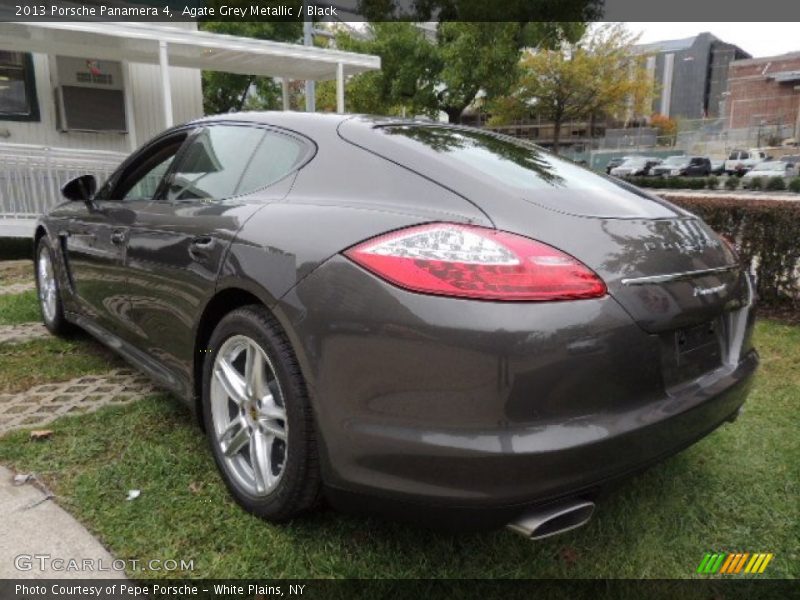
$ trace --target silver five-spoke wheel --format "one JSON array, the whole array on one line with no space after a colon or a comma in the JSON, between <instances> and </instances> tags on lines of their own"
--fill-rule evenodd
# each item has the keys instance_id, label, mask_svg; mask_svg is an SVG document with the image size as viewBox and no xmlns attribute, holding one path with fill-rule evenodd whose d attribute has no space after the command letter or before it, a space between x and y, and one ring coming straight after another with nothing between
<instances>
[{"instance_id":1,"label":"silver five-spoke wheel","mask_svg":"<svg viewBox=\"0 0 800 600\"><path fill-rule=\"evenodd\" d=\"M277 486L282 477L287 458L288 442L288 423L283 395L270 359L258 343L245 335L235 335L225 340L215 357L211 379L210 398L214 438L223 456L226 467L233 479L251 496L266 496Z\"/></svg>"},{"instance_id":2,"label":"silver five-spoke wheel","mask_svg":"<svg viewBox=\"0 0 800 600\"><path fill-rule=\"evenodd\" d=\"M52 263L50 253L47 247L42 246L38 255L37 268L39 288L39 297L44 317L47 322L51 322L55 319L57 307L57 287Z\"/></svg>"}]
</instances>

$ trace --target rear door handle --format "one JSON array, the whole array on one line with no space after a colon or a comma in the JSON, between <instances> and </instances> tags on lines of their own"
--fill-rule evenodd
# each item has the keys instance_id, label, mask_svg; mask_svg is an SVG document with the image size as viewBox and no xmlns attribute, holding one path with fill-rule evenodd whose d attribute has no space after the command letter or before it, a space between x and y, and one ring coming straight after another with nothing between
<instances>
[{"instance_id":1,"label":"rear door handle","mask_svg":"<svg viewBox=\"0 0 800 600\"><path fill-rule=\"evenodd\" d=\"M110 237L112 244L116 245L120 245L125 242L126 234L125 230L121 229L118 229L113 231Z\"/></svg>"},{"instance_id":2,"label":"rear door handle","mask_svg":"<svg viewBox=\"0 0 800 600\"><path fill-rule=\"evenodd\" d=\"M193 239L190 244L189 251L190 255L196 260L202 260L208 257L208 254L214 249L216 242L214 238L210 236L201 236Z\"/></svg>"}]
</instances>

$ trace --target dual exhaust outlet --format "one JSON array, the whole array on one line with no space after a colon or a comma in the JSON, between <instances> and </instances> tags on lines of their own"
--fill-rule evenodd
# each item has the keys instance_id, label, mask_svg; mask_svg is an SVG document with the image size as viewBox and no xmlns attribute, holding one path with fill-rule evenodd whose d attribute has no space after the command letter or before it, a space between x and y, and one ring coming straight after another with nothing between
<instances>
[{"instance_id":1,"label":"dual exhaust outlet","mask_svg":"<svg viewBox=\"0 0 800 600\"><path fill-rule=\"evenodd\" d=\"M593 514L595 507L593 502L581 500L571 500L525 512L513 521L506 525L509 529L531 540L539 540L574 529L586 524Z\"/></svg>"}]
</instances>

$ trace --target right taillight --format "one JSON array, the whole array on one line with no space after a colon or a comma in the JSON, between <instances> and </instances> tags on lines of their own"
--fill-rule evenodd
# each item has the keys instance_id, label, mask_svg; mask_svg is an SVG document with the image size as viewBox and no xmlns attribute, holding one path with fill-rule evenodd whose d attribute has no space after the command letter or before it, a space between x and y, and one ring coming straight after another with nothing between
<instances>
[{"instance_id":1,"label":"right taillight","mask_svg":"<svg viewBox=\"0 0 800 600\"><path fill-rule=\"evenodd\" d=\"M605 284L592 270L576 259L544 243L506 232L475 226L445 223L434 223L405 229L374 238L348 249L344 254L359 265L393 284L412 291L439 295L498 301L561 301L603 297L607 292Z\"/></svg>"}]
</instances>

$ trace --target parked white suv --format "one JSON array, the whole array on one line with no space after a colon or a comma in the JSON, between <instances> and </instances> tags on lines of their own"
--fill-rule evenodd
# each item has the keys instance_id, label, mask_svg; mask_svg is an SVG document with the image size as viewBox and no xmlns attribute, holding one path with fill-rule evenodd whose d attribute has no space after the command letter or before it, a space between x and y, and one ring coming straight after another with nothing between
<instances>
[{"instance_id":1,"label":"parked white suv","mask_svg":"<svg viewBox=\"0 0 800 600\"><path fill-rule=\"evenodd\" d=\"M724 166L726 174L742 176L757 164L764 161L768 158L765 153L757 148L751 149L747 150L733 150L726 161Z\"/></svg>"}]
</instances>

